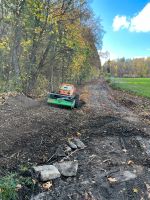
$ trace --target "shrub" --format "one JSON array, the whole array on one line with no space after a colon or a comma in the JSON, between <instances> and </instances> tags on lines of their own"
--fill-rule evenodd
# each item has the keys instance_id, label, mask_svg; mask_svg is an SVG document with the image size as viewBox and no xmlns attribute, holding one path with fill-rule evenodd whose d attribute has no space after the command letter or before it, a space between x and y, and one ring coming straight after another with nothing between
<instances>
[{"instance_id":1,"label":"shrub","mask_svg":"<svg viewBox=\"0 0 150 200\"><path fill-rule=\"evenodd\" d=\"M1 179L0 182L0 199L5 200L14 200L18 199L18 195L16 189L16 187L18 183L18 181L16 177L16 174L11 174L11 173Z\"/></svg>"}]
</instances>

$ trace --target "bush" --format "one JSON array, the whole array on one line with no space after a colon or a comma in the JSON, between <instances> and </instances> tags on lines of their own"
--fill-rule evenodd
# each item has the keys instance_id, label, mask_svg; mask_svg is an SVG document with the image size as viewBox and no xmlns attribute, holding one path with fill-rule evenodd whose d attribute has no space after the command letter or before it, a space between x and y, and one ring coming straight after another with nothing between
<instances>
[{"instance_id":1,"label":"bush","mask_svg":"<svg viewBox=\"0 0 150 200\"><path fill-rule=\"evenodd\" d=\"M1 178L0 181L0 200L17 200L19 199L18 192L23 186L25 186L31 188L31 190L34 190L34 184L31 178L30 177L26 177L18 176L17 174L13 173L9 173L8 175ZM19 185L19 189L18 187Z\"/></svg>"},{"instance_id":2,"label":"bush","mask_svg":"<svg viewBox=\"0 0 150 200\"><path fill-rule=\"evenodd\" d=\"M16 189L17 183L18 185L18 180L16 178L16 174L8 174L7 176L3 177L0 181L0 199L5 200L14 200L18 199L18 195Z\"/></svg>"}]
</instances>

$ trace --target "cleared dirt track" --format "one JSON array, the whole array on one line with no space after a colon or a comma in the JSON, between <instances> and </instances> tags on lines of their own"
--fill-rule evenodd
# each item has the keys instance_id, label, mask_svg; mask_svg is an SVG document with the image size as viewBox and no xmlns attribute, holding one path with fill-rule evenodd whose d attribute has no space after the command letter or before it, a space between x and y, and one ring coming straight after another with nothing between
<instances>
[{"instance_id":1,"label":"cleared dirt track","mask_svg":"<svg viewBox=\"0 0 150 200\"><path fill-rule=\"evenodd\" d=\"M67 140L77 132L81 132L81 140L88 146L83 150L76 151L69 159L76 159L80 162L77 176L72 178L63 178L54 181L52 191L47 193L47 199L52 200L105 200L109 199L122 200L145 200L150 199L150 128L140 117L122 104L117 101L113 92L108 86L103 79L92 82L82 88L81 95L86 104L78 109L72 110L50 107L43 103L36 102L33 100L25 99L25 97L11 98L1 107L0 114L0 159L1 175L3 175L3 171L7 169L14 171L18 170L20 165L28 164L30 166L37 164L51 164L60 158L53 156L57 150L65 144ZM20 197L20 199L25 199L25 197Z\"/></svg>"}]
</instances>

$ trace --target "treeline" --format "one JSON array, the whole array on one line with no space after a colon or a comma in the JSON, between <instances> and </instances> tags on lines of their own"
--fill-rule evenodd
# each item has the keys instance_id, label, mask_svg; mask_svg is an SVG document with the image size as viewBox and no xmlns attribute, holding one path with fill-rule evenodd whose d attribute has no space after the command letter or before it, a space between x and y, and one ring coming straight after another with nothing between
<instances>
[{"instance_id":1,"label":"treeline","mask_svg":"<svg viewBox=\"0 0 150 200\"><path fill-rule=\"evenodd\" d=\"M14 0L0 0L0 61L1 59L0 68L0 80L1 90L17 90L22 91L26 94L30 94L35 90L54 89L61 82L66 82L79 83L91 79L99 74L100 62L96 47L97 46L101 49L102 42L103 30L101 24L95 20L86 0Z\"/></svg>"},{"instance_id":2,"label":"treeline","mask_svg":"<svg viewBox=\"0 0 150 200\"><path fill-rule=\"evenodd\" d=\"M103 71L111 76L118 77L150 77L150 57L146 58L142 58L128 59L122 58L115 60L109 60L106 62L105 63L103 67Z\"/></svg>"}]
</instances>

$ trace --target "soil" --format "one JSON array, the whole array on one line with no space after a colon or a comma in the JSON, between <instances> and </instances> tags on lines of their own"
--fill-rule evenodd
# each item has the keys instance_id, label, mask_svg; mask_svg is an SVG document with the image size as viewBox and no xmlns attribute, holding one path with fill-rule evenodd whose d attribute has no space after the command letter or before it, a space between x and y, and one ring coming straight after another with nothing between
<instances>
[{"instance_id":1,"label":"soil","mask_svg":"<svg viewBox=\"0 0 150 200\"><path fill-rule=\"evenodd\" d=\"M56 151L64 146L69 138L73 137L78 131L81 135L81 139L87 147L83 150L77 150L68 158L71 160L75 159L79 161L79 166L77 176L68 178L63 177L53 181L51 190L45 193L45 197L40 199L59 200L117 200L145 200L150 199L150 116L150 100L138 97L119 91L112 90L102 78L80 87L82 103L80 108L72 110L64 108L52 107L46 104L46 99L42 100L34 100L21 95L13 97L9 97L6 101L0 108L0 175L2 176L8 172L20 172L20 168L26 165L30 167L34 165L52 164L60 159L56 155ZM29 199L33 193L37 194L44 191L39 188L33 191L29 189L24 188L20 195L19 199ZM30 173L25 176L32 176Z\"/></svg>"}]
</instances>

